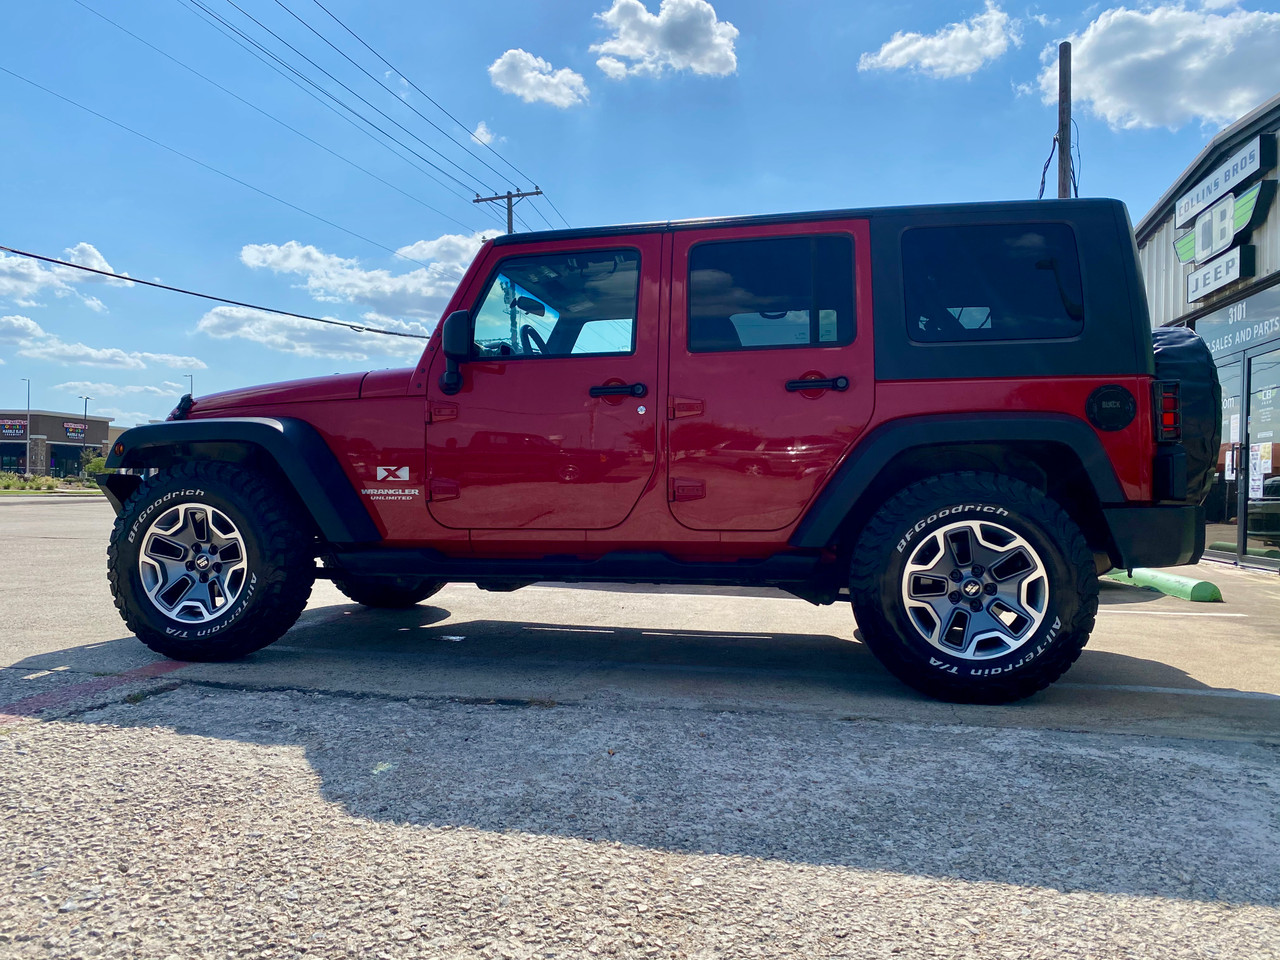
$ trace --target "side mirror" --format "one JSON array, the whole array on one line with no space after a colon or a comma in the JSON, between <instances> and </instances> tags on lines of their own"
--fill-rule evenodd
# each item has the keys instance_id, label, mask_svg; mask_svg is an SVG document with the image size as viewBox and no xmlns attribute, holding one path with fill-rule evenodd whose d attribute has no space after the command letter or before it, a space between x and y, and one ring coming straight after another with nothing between
<instances>
[{"instance_id":1,"label":"side mirror","mask_svg":"<svg viewBox=\"0 0 1280 960\"><path fill-rule=\"evenodd\" d=\"M458 365L470 359L472 342L470 314L463 309L450 314L444 319L441 334L442 350L445 356L446 368L440 377L439 384L441 391L447 395L453 395L460 391L462 386L462 377Z\"/></svg>"}]
</instances>

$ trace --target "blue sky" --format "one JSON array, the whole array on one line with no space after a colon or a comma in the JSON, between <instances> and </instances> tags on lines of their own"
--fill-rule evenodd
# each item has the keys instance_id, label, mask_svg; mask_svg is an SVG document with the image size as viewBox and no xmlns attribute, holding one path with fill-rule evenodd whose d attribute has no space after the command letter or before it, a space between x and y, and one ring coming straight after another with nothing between
<instances>
[{"instance_id":1,"label":"blue sky","mask_svg":"<svg viewBox=\"0 0 1280 960\"><path fill-rule=\"evenodd\" d=\"M1035 197L1055 129L1056 43L1072 39L1081 195L1120 197L1136 222L1216 132L1280 90L1280 4L1214 2L1135 6L912 2L888 5L766 0L615 0L430 4L398 0L321 0L283 0L46 0L5 6L1 44L0 111L6 149L0 156L0 244L253 303L411 332L428 332L480 239L502 228L500 210L469 203L475 192L540 186L571 225L894 204ZM90 410L127 424L168 413L191 373L198 394L259 382L409 364L422 344L274 317L0 256L0 407L24 406L28 376L35 408L78 410L89 392ZM218 15L402 142L388 146L271 69L209 24ZM39 90L14 73L283 201L278 202ZM516 208L530 228L564 225L555 209L540 199ZM352 90L351 94L282 44L286 41ZM369 77L309 30L307 23L373 76ZM344 24L397 69L391 69L343 29ZM173 60L97 17L102 13ZM173 61L222 84L249 107Z\"/></svg>"}]
</instances>

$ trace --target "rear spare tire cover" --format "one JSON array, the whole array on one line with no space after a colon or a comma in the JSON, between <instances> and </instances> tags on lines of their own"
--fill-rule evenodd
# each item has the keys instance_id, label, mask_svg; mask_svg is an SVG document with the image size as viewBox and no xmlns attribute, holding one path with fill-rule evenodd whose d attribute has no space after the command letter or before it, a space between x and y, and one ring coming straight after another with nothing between
<instances>
[{"instance_id":1,"label":"rear spare tire cover","mask_svg":"<svg viewBox=\"0 0 1280 960\"><path fill-rule=\"evenodd\" d=\"M1163 327L1153 331L1156 379L1180 381L1183 444L1187 458L1187 502L1201 503L1209 488L1218 462L1221 438L1222 395L1215 364L1207 344L1193 331L1184 327Z\"/></svg>"}]
</instances>

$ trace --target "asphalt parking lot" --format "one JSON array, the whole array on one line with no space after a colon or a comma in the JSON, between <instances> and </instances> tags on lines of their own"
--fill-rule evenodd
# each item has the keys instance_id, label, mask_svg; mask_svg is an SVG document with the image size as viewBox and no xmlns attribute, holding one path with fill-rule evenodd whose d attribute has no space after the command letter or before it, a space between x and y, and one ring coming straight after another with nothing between
<instances>
[{"instance_id":1,"label":"asphalt parking lot","mask_svg":"<svg viewBox=\"0 0 1280 960\"><path fill-rule=\"evenodd\" d=\"M181 665L158 658L126 633L108 595L103 562L111 515L105 501L0 498L0 956L773 957L1280 957L1280 576L1202 563L1227 602L1196 605L1115 583L1104 586L1097 631L1078 664L1050 690L1012 707L959 707L925 700L890 677L860 645L847 607L820 608L766 591L605 589L540 585L506 595L453 585L411 611L365 611L321 581L301 622L277 644L237 664Z\"/></svg>"}]
</instances>

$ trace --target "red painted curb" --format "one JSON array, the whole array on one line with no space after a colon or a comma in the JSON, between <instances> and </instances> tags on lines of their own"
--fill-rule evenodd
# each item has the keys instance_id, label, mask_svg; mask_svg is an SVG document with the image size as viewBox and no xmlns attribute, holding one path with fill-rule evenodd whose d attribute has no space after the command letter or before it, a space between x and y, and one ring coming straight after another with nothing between
<instances>
[{"instance_id":1,"label":"red painted curb","mask_svg":"<svg viewBox=\"0 0 1280 960\"><path fill-rule=\"evenodd\" d=\"M47 709L67 704L85 696L139 680L158 677L187 666L186 662L166 660L151 663L120 674L96 678L25 698L0 707L0 726L15 723L35 716Z\"/></svg>"}]
</instances>

